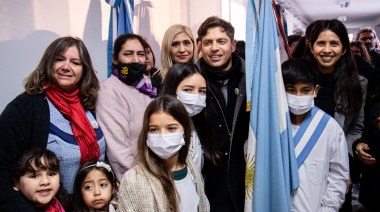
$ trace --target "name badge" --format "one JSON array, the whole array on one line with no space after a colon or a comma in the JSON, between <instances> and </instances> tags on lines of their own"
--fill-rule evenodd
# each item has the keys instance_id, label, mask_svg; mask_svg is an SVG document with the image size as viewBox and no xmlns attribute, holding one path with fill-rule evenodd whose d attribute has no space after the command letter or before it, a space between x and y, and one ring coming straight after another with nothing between
<instances>
[{"instance_id":1,"label":"name badge","mask_svg":"<svg viewBox=\"0 0 380 212\"><path fill-rule=\"evenodd\" d=\"M237 96L239 93L239 89L237 88L236 87L234 91Z\"/></svg>"},{"instance_id":2,"label":"name badge","mask_svg":"<svg viewBox=\"0 0 380 212\"><path fill-rule=\"evenodd\" d=\"M99 127L98 122L96 121L91 121L92 126L94 129L98 129Z\"/></svg>"}]
</instances>

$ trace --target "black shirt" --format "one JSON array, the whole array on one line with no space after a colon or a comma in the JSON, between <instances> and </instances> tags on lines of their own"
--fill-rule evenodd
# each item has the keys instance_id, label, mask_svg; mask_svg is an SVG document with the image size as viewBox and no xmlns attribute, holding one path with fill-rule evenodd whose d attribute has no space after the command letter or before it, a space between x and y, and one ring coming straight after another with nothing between
<instances>
[{"instance_id":1,"label":"black shirt","mask_svg":"<svg viewBox=\"0 0 380 212\"><path fill-rule=\"evenodd\" d=\"M319 74L318 79L320 87L315 103L316 106L321 109L332 117L334 117L335 109L334 93L336 80L334 78L333 73L324 74L320 73Z\"/></svg>"}]
</instances>

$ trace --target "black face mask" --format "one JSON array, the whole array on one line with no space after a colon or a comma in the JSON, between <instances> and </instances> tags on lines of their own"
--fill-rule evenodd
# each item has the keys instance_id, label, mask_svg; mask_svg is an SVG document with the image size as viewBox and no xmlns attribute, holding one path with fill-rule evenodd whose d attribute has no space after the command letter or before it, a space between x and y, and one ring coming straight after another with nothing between
<instances>
[{"instance_id":1,"label":"black face mask","mask_svg":"<svg viewBox=\"0 0 380 212\"><path fill-rule=\"evenodd\" d=\"M133 63L126 64L124 63L119 62L118 64L113 64L113 67L116 71L118 75L118 78L123 82L129 85L130 85L138 80L140 80L143 75L146 71L147 67L145 64Z\"/></svg>"}]
</instances>

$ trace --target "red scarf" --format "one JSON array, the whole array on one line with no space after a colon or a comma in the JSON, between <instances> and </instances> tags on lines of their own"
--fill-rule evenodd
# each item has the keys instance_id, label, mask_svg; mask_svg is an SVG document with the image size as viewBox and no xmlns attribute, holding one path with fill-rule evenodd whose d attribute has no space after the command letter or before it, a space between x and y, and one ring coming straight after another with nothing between
<instances>
[{"instance_id":1,"label":"red scarf","mask_svg":"<svg viewBox=\"0 0 380 212\"><path fill-rule=\"evenodd\" d=\"M80 163L82 164L90 160L94 159L98 160L100 155L100 151L95 131L92 126L87 117L83 107L81 104L79 96L79 88L69 94L65 92L55 85L51 85L49 88L45 88L45 91L48 97L55 106L64 117L69 120L71 125L75 140L76 140L80 149L81 155Z\"/></svg>"},{"instance_id":2,"label":"red scarf","mask_svg":"<svg viewBox=\"0 0 380 212\"><path fill-rule=\"evenodd\" d=\"M62 206L59 202L57 198L54 197L48 206L46 206L46 212L65 212L64 208Z\"/></svg>"}]
</instances>

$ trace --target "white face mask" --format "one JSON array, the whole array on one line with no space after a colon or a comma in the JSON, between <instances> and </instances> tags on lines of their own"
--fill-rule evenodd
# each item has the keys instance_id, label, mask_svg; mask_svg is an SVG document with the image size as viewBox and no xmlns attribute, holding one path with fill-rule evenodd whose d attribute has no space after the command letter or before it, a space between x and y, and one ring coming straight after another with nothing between
<instances>
[{"instance_id":1,"label":"white face mask","mask_svg":"<svg viewBox=\"0 0 380 212\"><path fill-rule=\"evenodd\" d=\"M174 133L152 134L148 134L147 137L147 144L150 149L158 156L163 159L167 159L171 157L178 152L183 145L185 145L185 142L183 138L183 133L185 132L174 132Z\"/></svg>"},{"instance_id":2,"label":"white face mask","mask_svg":"<svg viewBox=\"0 0 380 212\"><path fill-rule=\"evenodd\" d=\"M299 96L287 93L286 94L289 108L290 112L291 112L296 115L300 115L305 113L312 109L314 106L314 95L303 96Z\"/></svg>"},{"instance_id":3,"label":"white face mask","mask_svg":"<svg viewBox=\"0 0 380 212\"><path fill-rule=\"evenodd\" d=\"M186 109L188 113L191 117L196 115L200 113L206 105L206 96L201 95L197 94L193 94L184 92L177 92L177 99L178 99L182 102Z\"/></svg>"}]
</instances>

